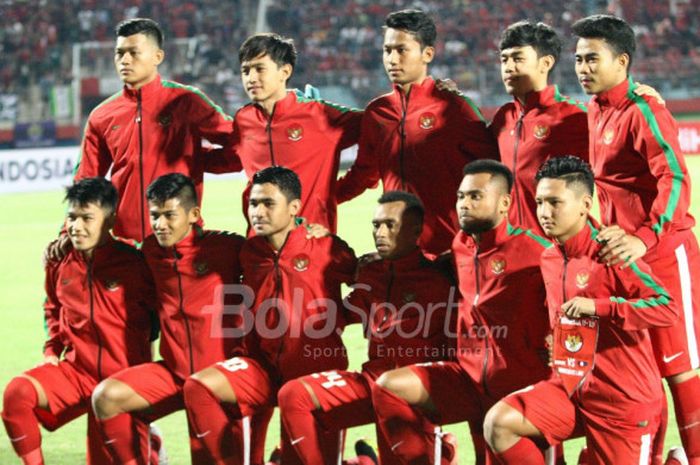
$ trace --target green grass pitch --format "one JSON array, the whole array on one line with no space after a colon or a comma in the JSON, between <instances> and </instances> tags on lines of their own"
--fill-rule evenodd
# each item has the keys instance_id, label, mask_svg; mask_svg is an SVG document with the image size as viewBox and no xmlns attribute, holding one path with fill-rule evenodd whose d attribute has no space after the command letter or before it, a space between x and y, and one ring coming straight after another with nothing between
<instances>
[{"instance_id":1,"label":"green grass pitch","mask_svg":"<svg viewBox=\"0 0 700 465\"><path fill-rule=\"evenodd\" d=\"M0 327L0 391L16 375L40 362L42 357L41 350L45 335L43 328L41 304L43 300L43 275L41 256L45 244L55 237L65 208L61 205L62 191L44 193L4 195L2 199L6 215L0 226L0 309L2 320ZM243 232L245 223L240 210L240 196L244 182L227 180L207 183L203 209L208 228ZM341 205L339 212L339 234L360 254L373 249L370 222L379 190L372 190L351 202ZM73 465L85 462L85 421L82 417L54 433L44 433L43 446L47 463L54 465ZM184 465L189 463L188 444L184 414L180 412L157 421L163 432L171 465ZM346 331L344 338L349 349L351 368L357 369L365 359L366 345L359 328L355 326ZM459 442L460 463L466 464L473 463L472 447L466 424L458 424L445 428L456 434ZM696 218L700 217L700 194L697 185L700 174L700 156L687 158L688 167L696 183L690 210ZM352 446L357 438L366 437L375 442L373 425L348 430L346 456L352 456ZM0 464L19 463L2 428L0 434ZM680 444L672 407L666 441L667 447ZM574 464L582 443L580 439L566 442L567 463ZM274 417L266 445L269 450L278 440L278 419Z\"/></svg>"}]
</instances>

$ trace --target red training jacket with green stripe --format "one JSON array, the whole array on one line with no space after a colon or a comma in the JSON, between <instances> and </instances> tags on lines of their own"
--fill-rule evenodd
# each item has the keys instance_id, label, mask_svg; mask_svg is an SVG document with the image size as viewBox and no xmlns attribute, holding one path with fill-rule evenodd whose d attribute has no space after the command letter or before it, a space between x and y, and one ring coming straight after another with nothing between
<instances>
[{"instance_id":1,"label":"red training jacket with green stripe","mask_svg":"<svg viewBox=\"0 0 700 465\"><path fill-rule=\"evenodd\" d=\"M589 104L588 112L590 160L596 178L602 223L608 225L615 224L641 239L649 249L644 260L649 263L669 253L684 240L686 234L675 234L690 231L695 222L688 210L690 199L690 179L678 140L678 128L668 109L653 98L634 95L635 83L630 79L605 92L594 97Z\"/></svg>"},{"instance_id":2,"label":"red training jacket with green stripe","mask_svg":"<svg viewBox=\"0 0 700 465\"><path fill-rule=\"evenodd\" d=\"M465 164L479 158L498 159L497 145L477 107L466 97L459 93L439 90L430 76L420 84L412 84L407 94L400 86L395 86L392 92L374 99L366 108L363 120L358 156L353 166L338 185L338 201L342 203L361 194L365 189L375 187L381 178L384 191L399 190L411 192L421 199L425 207L425 221L419 245L426 254L436 255L448 250L458 229L458 224L455 206L457 190L462 179L462 171Z\"/></svg>"},{"instance_id":3,"label":"red training jacket with green stripe","mask_svg":"<svg viewBox=\"0 0 700 465\"><path fill-rule=\"evenodd\" d=\"M547 292L547 301L552 327L560 322L562 304L578 296L593 299L599 323L599 331L593 369L586 380L574 393L574 399L587 410L601 416L629 421L643 421L658 406L664 394L657 365L654 358L648 328L671 326L679 316L678 307L644 261L638 260L626 268L607 266L597 258L601 245L595 240L599 227L590 219L585 227L562 245L545 250L541 257L541 267Z\"/></svg>"},{"instance_id":4,"label":"red training jacket with green stripe","mask_svg":"<svg viewBox=\"0 0 700 465\"><path fill-rule=\"evenodd\" d=\"M535 176L540 166L551 157L566 155L574 155L588 161L588 125L585 105L560 94L557 86L551 85L541 91L528 93L524 105L517 99L500 107L489 128L497 139L502 162L512 170L514 177L513 194L513 204L509 211L509 220L511 224L536 231L541 231L536 212L535 192L536 188Z\"/></svg>"},{"instance_id":5,"label":"red training jacket with green stripe","mask_svg":"<svg viewBox=\"0 0 700 465\"><path fill-rule=\"evenodd\" d=\"M120 195L114 231L116 235L142 242L151 232L145 196L145 191L149 184L161 175L178 172L191 177L195 184L199 200L201 203L203 175L209 155L201 146L204 138L213 143L226 145L232 133L231 117L227 115L197 88L163 80L159 76L138 90L126 88L106 100L93 110L88 119L82 143L81 155L75 171L75 179L98 176L106 176L111 168L111 179Z\"/></svg>"}]
</instances>

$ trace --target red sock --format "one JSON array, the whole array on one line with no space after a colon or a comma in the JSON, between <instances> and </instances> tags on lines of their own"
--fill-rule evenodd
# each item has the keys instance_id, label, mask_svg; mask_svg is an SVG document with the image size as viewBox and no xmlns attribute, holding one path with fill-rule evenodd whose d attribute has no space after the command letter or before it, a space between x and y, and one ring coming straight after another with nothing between
<instances>
[{"instance_id":1,"label":"red sock","mask_svg":"<svg viewBox=\"0 0 700 465\"><path fill-rule=\"evenodd\" d=\"M372 400L377 418L377 422L383 434L387 439L392 451L405 463L413 465L432 464L433 459L435 438L434 433L435 426L423 415L413 408L405 401L377 384L372 385ZM444 450L442 458L442 464L450 464L451 457L448 450Z\"/></svg>"},{"instance_id":2,"label":"red sock","mask_svg":"<svg viewBox=\"0 0 700 465\"><path fill-rule=\"evenodd\" d=\"M4 391L2 419L13 447L18 456L22 457L25 463L42 464L41 451L41 437L38 421L33 411L37 407L38 399L36 391L31 381L23 377L16 377L11 380ZM30 463L25 460L32 460ZM36 452L38 449L38 457Z\"/></svg>"},{"instance_id":3,"label":"red sock","mask_svg":"<svg viewBox=\"0 0 700 465\"><path fill-rule=\"evenodd\" d=\"M239 418L230 418L224 410L219 399L201 382L193 378L188 378L183 387L183 394L188 416L191 420L195 435L201 442L216 464L232 464L242 462L243 446L239 428L237 427Z\"/></svg>"},{"instance_id":4,"label":"red sock","mask_svg":"<svg viewBox=\"0 0 700 465\"><path fill-rule=\"evenodd\" d=\"M283 424L289 435L290 443L294 448L304 464L310 465L324 463L324 459L322 451L324 447L319 442L322 435L319 435L318 426L313 413L316 408L310 395L306 388L300 381L295 380L287 383L281 388L278 394L278 403ZM336 439L336 447L338 446Z\"/></svg>"},{"instance_id":5,"label":"red sock","mask_svg":"<svg viewBox=\"0 0 700 465\"><path fill-rule=\"evenodd\" d=\"M121 464L133 464L144 465L143 457L141 457L140 448L140 436L134 427L135 423L129 413L123 413L105 420L98 420L98 422L105 444L116 461Z\"/></svg>"},{"instance_id":6,"label":"red sock","mask_svg":"<svg viewBox=\"0 0 700 465\"><path fill-rule=\"evenodd\" d=\"M700 465L700 377L695 376L681 383L675 384L669 383L669 387L674 401L674 406L676 414L676 418L683 446L688 459L689 465Z\"/></svg>"},{"instance_id":7,"label":"red sock","mask_svg":"<svg viewBox=\"0 0 700 465\"><path fill-rule=\"evenodd\" d=\"M522 437L517 443L504 452L495 454L502 465L508 465L512 464L523 465L545 465L544 459L542 453L535 443L528 438Z\"/></svg>"}]
</instances>

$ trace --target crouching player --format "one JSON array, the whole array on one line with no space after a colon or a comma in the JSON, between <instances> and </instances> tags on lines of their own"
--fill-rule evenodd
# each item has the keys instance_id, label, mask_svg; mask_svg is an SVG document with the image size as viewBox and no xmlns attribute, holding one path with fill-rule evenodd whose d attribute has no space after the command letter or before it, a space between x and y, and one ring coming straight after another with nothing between
<instances>
[{"instance_id":1,"label":"crouching player","mask_svg":"<svg viewBox=\"0 0 700 465\"><path fill-rule=\"evenodd\" d=\"M333 370L306 376L286 383L279 392L278 397L283 423L290 437L290 442L306 465L323 463L321 440L326 436L321 432L338 431L376 421L371 400L371 384L385 371L414 363L445 359L452 355L450 348L455 343L448 338L455 331L450 323L455 292L449 277L423 255L418 246L418 240L422 232L423 206L417 197L409 193L390 190L381 196L373 220L373 233L376 249L381 259L360 267L354 290L347 299L348 321L355 320L364 324L369 342L369 361L364 364L361 373ZM398 463L383 437L377 435L382 465Z\"/></svg>"},{"instance_id":2,"label":"crouching player","mask_svg":"<svg viewBox=\"0 0 700 465\"><path fill-rule=\"evenodd\" d=\"M44 306L49 338L44 345L44 363L13 379L4 390L2 418L12 445L25 465L43 465L39 423L51 431L88 411L88 463L107 464L111 463L100 439L90 407L90 397L95 386L103 379L125 368L151 360L150 341L156 298L151 274L141 253L111 236L109 231L114 223L118 196L114 186L103 178L85 178L67 188L65 199L68 203L65 225L73 249L60 261L47 264L45 285L47 296ZM147 424L129 420L125 426L142 445L142 461L147 461Z\"/></svg>"},{"instance_id":3,"label":"crouching player","mask_svg":"<svg viewBox=\"0 0 700 465\"><path fill-rule=\"evenodd\" d=\"M249 219L256 236L248 239L241 252L244 281L254 294L244 304L251 307L255 328L246 339L241 355L220 362L199 372L186 381L184 388L186 407L196 432L214 459L215 464L248 464L246 436L242 445L228 437L231 423L275 406L279 388L289 380L319 371L342 370L347 367L347 355L340 336L342 326L340 284L352 282L357 263L353 251L336 237L309 238L305 227L297 226L297 215L301 207L301 186L297 174L286 168L275 166L258 171L253 177L248 207ZM282 463L296 463L297 459L282 429ZM336 458L327 456L321 463L334 463Z\"/></svg>"},{"instance_id":4,"label":"crouching player","mask_svg":"<svg viewBox=\"0 0 700 465\"><path fill-rule=\"evenodd\" d=\"M552 158L538 170L536 196L539 221L547 235L555 239L559 246L545 250L540 260L546 287L550 319L554 328L553 365L556 376L521 390L503 399L488 412L484 427L487 441L502 463L524 465L544 463L531 438L544 437L551 445L585 433L588 450L588 464L649 465L651 444L661 421L664 395L647 328L670 326L678 319L678 308L644 262L638 260L627 267L608 266L597 257L602 245L596 240L600 227L589 217L594 186L593 174L589 165L575 156Z\"/></svg>"},{"instance_id":5,"label":"crouching player","mask_svg":"<svg viewBox=\"0 0 700 465\"><path fill-rule=\"evenodd\" d=\"M449 464L455 458L455 450L448 441L442 441L434 425L469 421L477 452L485 447L480 429L487 410L505 395L530 384L547 378L551 374L544 358L545 340L549 327L545 305L545 287L539 268L539 256L550 243L532 233L510 225L507 220L511 203L512 175L507 166L492 160L478 160L465 165L463 179L457 192L457 210L462 231L456 235L452 246L461 296L457 326L457 360L413 365L384 373L372 388L372 396L380 427L395 454L406 464ZM477 456L477 463L483 463L485 457Z\"/></svg>"},{"instance_id":6,"label":"crouching player","mask_svg":"<svg viewBox=\"0 0 700 465\"><path fill-rule=\"evenodd\" d=\"M240 344L240 338L226 337L225 329L236 327L238 323L234 315L224 315L224 305L234 303L224 299L222 285L240 283L239 253L244 240L241 236L223 232L203 230L197 225L200 215L194 182L183 174L173 173L158 177L148 188L146 193L154 235L149 236L144 243L143 252L154 277L161 306L160 317L162 333L160 341L161 361L140 365L117 373L100 384L93 395L93 406L105 439L115 460L120 464L139 464L129 424L133 416L153 420L183 408L183 386L188 376L230 355L235 347ZM211 459L190 432L192 464L211 464ZM262 461L263 450L261 445L256 451ZM235 434L240 434L240 425L234 425ZM266 425L268 419L263 419L261 424Z\"/></svg>"}]
</instances>

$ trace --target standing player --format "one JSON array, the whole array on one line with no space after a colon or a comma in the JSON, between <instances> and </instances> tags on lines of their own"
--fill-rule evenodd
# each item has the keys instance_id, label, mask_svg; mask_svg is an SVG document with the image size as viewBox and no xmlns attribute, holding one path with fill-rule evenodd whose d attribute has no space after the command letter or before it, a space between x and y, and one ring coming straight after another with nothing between
<instances>
[{"instance_id":1,"label":"standing player","mask_svg":"<svg viewBox=\"0 0 700 465\"><path fill-rule=\"evenodd\" d=\"M224 166L224 172L233 169L237 163L241 163L249 179L257 172L269 166L284 166L297 173L304 187L300 215L308 222L322 225L334 233L336 229L336 183L341 151L357 143L360 131L362 112L318 99L311 99L298 91L287 89L287 83L293 72L296 61L297 53L292 40L275 34L257 34L248 38L240 47L239 54L242 83L252 102L239 110L234 117L234 132L233 151L237 155L224 161L234 165L229 168ZM250 190L245 190L243 205L247 209L247 196Z\"/></svg>"},{"instance_id":2,"label":"standing player","mask_svg":"<svg viewBox=\"0 0 700 465\"><path fill-rule=\"evenodd\" d=\"M141 254L130 246L114 239L110 234L118 201L117 191L109 181L102 178L87 178L77 182L66 190L68 206L65 228L72 244L72 250L60 262L47 264L45 285L47 296L44 306L49 338L44 345L44 363L13 379L4 390L2 418L13 447L24 465L43 465L39 422L51 431L88 411L88 463L104 464L111 463L99 437L90 408L90 396L95 386L103 379L127 367L150 361L151 317L156 305L156 297L150 272ZM134 435L146 439L147 425L129 421L126 427L135 429ZM147 460L145 452L140 459Z\"/></svg>"},{"instance_id":3,"label":"standing player","mask_svg":"<svg viewBox=\"0 0 700 465\"><path fill-rule=\"evenodd\" d=\"M197 88L161 79L157 69L164 59L163 33L159 25L151 19L135 18L120 23L116 28L116 40L114 60L117 72L124 83L123 90L107 99L92 111L87 122L81 148L81 156L75 171L76 179L92 176L105 176L111 169L111 178L121 196L114 231L119 236L141 242L151 233L145 199L145 189L156 178L169 172L180 172L192 178L195 184L198 200L202 198L202 184L207 156L202 147L203 138L223 146L231 137L231 117L226 114Z\"/></svg>"},{"instance_id":4,"label":"standing player","mask_svg":"<svg viewBox=\"0 0 700 465\"><path fill-rule=\"evenodd\" d=\"M594 96L589 106L590 158L599 191L600 209L603 223L608 226L601 231L600 239L608 244L601 251L602 258L612 265L631 262L643 257L682 309L680 320L670 328L653 328L651 333L656 359L662 375L667 381L673 398L680 435L690 464L700 465L700 380L695 370L700 364L698 337L700 330L700 281L690 271L700 269L700 256L697 241L692 231L694 220L688 212L690 197L690 178L678 143L678 129L669 111L653 99L638 96L634 92L636 86L628 76L635 48L634 32L627 23L617 17L597 15L583 19L573 25L573 31L579 38L576 51L576 70L584 92Z\"/></svg>"},{"instance_id":5,"label":"standing player","mask_svg":"<svg viewBox=\"0 0 700 465\"><path fill-rule=\"evenodd\" d=\"M94 410L105 438L115 459L120 464L140 464L133 446L132 432L129 426L132 415L153 420L183 408L182 388L187 377L219 360L226 358L240 343L240 338L231 337L226 331L239 325L234 316L224 314L224 305L236 303L223 300L223 285L240 283L239 253L244 241L241 236L223 232L202 230L197 224L200 218L195 182L178 172L158 177L148 188L147 195L153 233L144 243L143 252L154 276L161 306L160 313L161 330L160 351L163 360L144 364L119 372L101 383L95 390L93 397ZM191 438L193 464L210 463L210 459L200 447L196 438ZM262 461L263 450L261 445L256 451Z\"/></svg>"},{"instance_id":6,"label":"standing player","mask_svg":"<svg viewBox=\"0 0 700 465\"><path fill-rule=\"evenodd\" d=\"M323 463L321 451L328 447L320 443L329 431L338 431L376 421L372 404L370 387L381 373L404 365L448 358L453 344L448 335L454 333L452 325L454 290L450 279L422 254L416 243L421 233L424 210L419 200L413 194L397 191L388 191L381 196L373 220L373 233L377 252L381 259L360 268L354 291L345 302L350 314L348 319L363 323L369 343L369 360L363 365L362 372L353 372L333 370L302 377L284 384L278 395L283 424L289 435L291 443L305 464L312 465ZM397 463L386 441L378 434L380 457L383 465Z\"/></svg>"},{"instance_id":7,"label":"standing player","mask_svg":"<svg viewBox=\"0 0 700 465\"><path fill-rule=\"evenodd\" d=\"M462 230L455 237L452 247L461 295L457 331L457 361L445 361L413 365L384 373L372 388L373 402L381 429L394 453L406 464L449 464L455 453L446 441L436 447L435 425L469 421L473 437L478 440L486 411L503 396L534 382L548 378L550 371L545 360L545 339L549 329L546 310L544 285L539 268L539 255L552 245L538 236L510 225L507 220L511 203L512 175L507 166L492 160L478 160L465 166L463 180L457 192L457 209ZM484 457L478 457L478 463L484 463ZM442 450L440 457L433 453Z\"/></svg>"},{"instance_id":8,"label":"standing player","mask_svg":"<svg viewBox=\"0 0 700 465\"><path fill-rule=\"evenodd\" d=\"M501 76L507 93L513 96L513 102L501 106L493 119L490 128L497 139L502 162L512 170L514 178L513 204L510 210L509 219L512 224L539 231L540 227L536 215L534 176L541 164L554 154L567 152L588 159L588 131L586 107L560 94L557 85L548 85L548 77L558 61L562 46L561 41L554 29L545 24L522 21L511 25L503 32L499 46L501 62Z\"/></svg>"},{"instance_id":9,"label":"standing player","mask_svg":"<svg viewBox=\"0 0 700 465\"><path fill-rule=\"evenodd\" d=\"M486 439L502 464L535 465L545 463L530 437L544 437L551 445L585 433L588 447L588 463L595 465L637 465L650 463L651 443L661 421L664 395L647 328L673 325L678 316L678 308L647 265L640 260L627 266L608 266L599 259L601 243L599 226L589 217L594 186L593 174L589 165L575 156L549 159L538 172L536 198L540 222L545 232L557 241L558 246L546 250L541 256L541 266L546 286L550 320L554 329L553 366L557 376L528 387L505 398L490 410L485 421Z\"/></svg>"},{"instance_id":10,"label":"standing player","mask_svg":"<svg viewBox=\"0 0 700 465\"><path fill-rule=\"evenodd\" d=\"M297 226L297 215L301 208L301 185L295 172L282 167L269 167L255 174L249 200L248 217L257 236L248 239L241 253L241 262L246 283L255 294L245 305L251 306L256 324L241 355L218 363L197 373L188 379L184 388L187 411L196 432L217 464L247 464L248 443L245 436L243 444L230 437L230 423L276 406L278 389L287 381L311 373L333 370L344 370L347 366L347 355L340 336L342 325L340 284L351 282L357 264L353 251L335 236L309 239L304 227ZM282 463L296 463L297 458L282 429ZM326 454L322 463L332 463L337 459Z\"/></svg>"},{"instance_id":11,"label":"standing player","mask_svg":"<svg viewBox=\"0 0 700 465\"><path fill-rule=\"evenodd\" d=\"M352 199L382 180L384 190L403 190L416 194L425 205L426 217L423 231L419 243L422 250L433 256L448 250L457 228L457 219L453 203L453 194L459 185L463 166L468 162L477 158L498 158L497 147L478 108L466 97L458 93L438 90L434 80L428 76L428 67L434 56L435 50L436 29L433 20L424 12L417 10L402 10L390 14L386 17L383 51L384 67L394 87L393 91L372 101L367 107L363 118L361 138L357 160L346 176L338 182L338 201L342 202Z\"/></svg>"}]
</instances>

